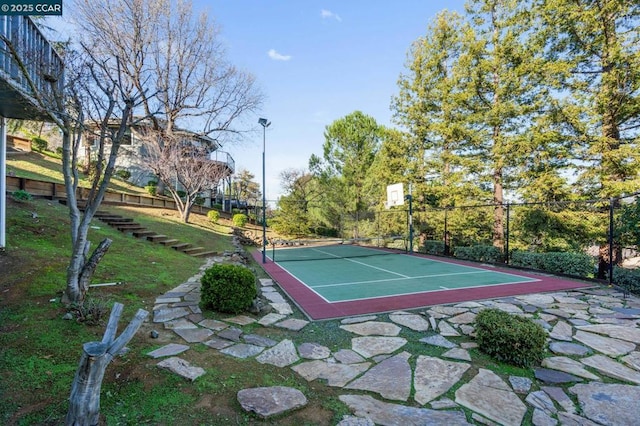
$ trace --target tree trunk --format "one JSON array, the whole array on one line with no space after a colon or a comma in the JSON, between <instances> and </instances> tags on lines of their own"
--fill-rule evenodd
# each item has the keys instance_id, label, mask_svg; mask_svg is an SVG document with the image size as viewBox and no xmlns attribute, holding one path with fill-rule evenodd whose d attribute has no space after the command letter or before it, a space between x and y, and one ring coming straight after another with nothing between
<instances>
[{"instance_id":1,"label":"tree trunk","mask_svg":"<svg viewBox=\"0 0 640 426\"><path fill-rule=\"evenodd\" d=\"M86 257L85 251L89 248L82 244L82 247L74 247L72 256L72 260L67 271L67 286L63 298L63 303L83 303L93 274L99 263L110 247L112 240L107 238L103 240L95 250L89 259L85 261Z\"/></svg>"},{"instance_id":2,"label":"tree trunk","mask_svg":"<svg viewBox=\"0 0 640 426\"><path fill-rule=\"evenodd\" d=\"M101 385L106 368L111 361L133 337L148 314L146 310L139 309L135 316L126 328L116 340L115 336L118 322L124 306L119 303L115 303L112 309L108 324L101 342L88 342L83 345L83 353L72 386L69 408L65 421L66 426L91 426L99 424L100 400Z\"/></svg>"}]
</instances>

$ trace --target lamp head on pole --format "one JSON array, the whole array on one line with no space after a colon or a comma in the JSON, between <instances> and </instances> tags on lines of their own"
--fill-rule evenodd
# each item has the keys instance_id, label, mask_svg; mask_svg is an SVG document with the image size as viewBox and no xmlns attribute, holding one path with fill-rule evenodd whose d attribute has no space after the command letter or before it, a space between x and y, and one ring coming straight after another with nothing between
<instances>
[{"instance_id":1,"label":"lamp head on pole","mask_svg":"<svg viewBox=\"0 0 640 426\"><path fill-rule=\"evenodd\" d=\"M265 128L269 127L271 123L265 118L259 118L258 123L264 127Z\"/></svg>"}]
</instances>

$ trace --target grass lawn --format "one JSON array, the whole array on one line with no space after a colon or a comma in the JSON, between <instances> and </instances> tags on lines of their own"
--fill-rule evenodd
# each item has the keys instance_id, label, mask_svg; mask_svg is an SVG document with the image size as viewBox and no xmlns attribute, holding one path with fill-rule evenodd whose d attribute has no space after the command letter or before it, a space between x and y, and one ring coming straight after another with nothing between
<instances>
[{"instance_id":1,"label":"grass lawn","mask_svg":"<svg viewBox=\"0 0 640 426\"><path fill-rule=\"evenodd\" d=\"M71 385L85 342L100 340L104 331L104 325L93 326L61 319L67 310L60 302L70 247L68 211L65 206L46 200L15 202L9 196L7 210L7 251L0 256L0 378L0 424L42 425L63 423ZM206 369L206 374L193 384L155 367L158 361L147 357L146 353L166 343L149 337L150 332L156 325L147 321L128 345L131 350L124 356L115 358L106 371L101 394L101 413L105 424L240 424L328 425L336 423L347 410L337 399L337 390L318 383L309 383L291 370L264 365L257 369L253 360L238 360L203 347L195 347L183 355L185 359ZM95 219L90 233L93 246L107 236L114 242L95 273L94 283L123 281L125 285L90 288L89 298L109 307L117 300L126 306L119 326L124 327L138 308L152 310L155 298L196 274L203 261L159 245L125 235ZM107 206L107 210L128 215L154 229L217 251L231 249L230 226L208 224L204 216L192 215L193 224L180 224L177 213L160 209L137 211ZM310 401L308 406L286 417L265 422L243 411L237 402L236 393L244 387L286 385L301 389ZM282 339L286 331L273 331L272 337ZM208 317L223 317L209 311ZM256 326L256 333L265 332Z\"/></svg>"}]
</instances>

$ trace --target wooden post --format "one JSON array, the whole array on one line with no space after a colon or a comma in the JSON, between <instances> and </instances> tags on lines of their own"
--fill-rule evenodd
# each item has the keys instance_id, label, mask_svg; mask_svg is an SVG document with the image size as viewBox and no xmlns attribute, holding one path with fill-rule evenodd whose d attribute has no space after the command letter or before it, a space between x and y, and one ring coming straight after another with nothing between
<instances>
[{"instance_id":1,"label":"wooden post","mask_svg":"<svg viewBox=\"0 0 640 426\"><path fill-rule=\"evenodd\" d=\"M65 425L84 426L91 426L99 424L100 398L101 385L106 368L113 358L119 353L135 334L148 314L145 310L139 309L135 316L121 334L116 339L117 327L124 306L116 302L113 306L107 326L101 342L88 342L83 345L83 353L72 386L69 409L65 421Z\"/></svg>"}]
</instances>

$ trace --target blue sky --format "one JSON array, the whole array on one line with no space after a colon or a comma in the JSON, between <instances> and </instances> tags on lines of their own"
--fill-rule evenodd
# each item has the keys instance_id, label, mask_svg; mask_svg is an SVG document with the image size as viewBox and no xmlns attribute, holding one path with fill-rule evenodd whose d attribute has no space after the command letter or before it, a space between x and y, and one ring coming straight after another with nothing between
<instances>
[{"instance_id":1,"label":"blue sky","mask_svg":"<svg viewBox=\"0 0 640 426\"><path fill-rule=\"evenodd\" d=\"M273 122L266 132L266 199L275 200L281 193L279 174L287 168L306 168L311 154L322 155L325 126L357 109L375 118L380 125L392 125L390 106L392 96L398 93L397 81L404 68L411 43L425 34L433 17L442 9L463 11L463 0L368 0L330 1L302 0L201 0L194 3L195 7L207 11L221 27L221 35L230 61L240 68L252 73L266 96L264 107L254 120L258 132L251 134L242 142L224 147L235 158L237 169L245 168L255 175L257 182L262 183L262 131L256 121L260 115Z\"/></svg>"},{"instance_id":2,"label":"blue sky","mask_svg":"<svg viewBox=\"0 0 640 426\"><path fill-rule=\"evenodd\" d=\"M229 61L237 67L254 75L266 98L262 110L253 117L247 117L247 125L256 127L242 141L225 145L223 149L234 157L237 170L245 169L253 173L257 182L262 186L262 129L257 122L260 116L273 122L266 132L266 194L268 200L275 201L282 193L279 174L289 168L305 169L312 154L322 156L325 126L357 110L373 117L381 125L392 126L390 106L392 97L398 93L397 79L405 70L407 54L412 42L425 35L429 25L438 12L445 9L463 12L464 0L324 0L193 0L195 12L206 11L220 27L220 36ZM61 18L49 17L48 23L59 31L61 38L68 36L69 28L64 22L72 17L67 15Z\"/></svg>"}]
</instances>

